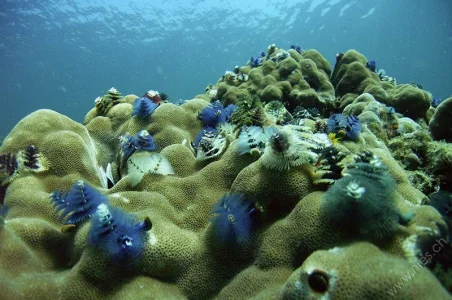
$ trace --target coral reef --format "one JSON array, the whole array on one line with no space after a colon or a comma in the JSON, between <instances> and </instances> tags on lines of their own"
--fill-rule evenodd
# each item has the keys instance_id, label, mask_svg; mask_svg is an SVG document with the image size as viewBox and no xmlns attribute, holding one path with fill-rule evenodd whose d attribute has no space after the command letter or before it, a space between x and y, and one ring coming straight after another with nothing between
<instances>
[{"instance_id":1,"label":"coral reef","mask_svg":"<svg viewBox=\"0 0 452 300\"><path fill-rule=\"evenodd\" d=\"M294 45L288 51L273 44L260 55L226 73L203 93L179 105L169 102L164 94L151 90L142 97L121 94L113 88L99 98L80 124L54 111L41 109L23 118L5 138L0 148L0 295L5 299L142 299L234 299L399 298L450 298L451 251L450 202L452 151L450 141L450 97L433 109L430 94L415 84L398 84L355 49L337 54L334 69L318 51Z\"/></svg>"}]
</instances>

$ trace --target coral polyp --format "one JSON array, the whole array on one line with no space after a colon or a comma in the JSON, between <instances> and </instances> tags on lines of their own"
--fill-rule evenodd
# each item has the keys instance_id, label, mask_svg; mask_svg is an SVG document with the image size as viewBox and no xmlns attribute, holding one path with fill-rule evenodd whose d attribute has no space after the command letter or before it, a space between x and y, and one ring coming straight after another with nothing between
<instances>
[{"instance_id":1,"label":"coral polyp","mask_svg":"<svg viewBox=\"0 0 452 300\"><path fill-rule=\"evenodd\" d=\"M42 172L48 170L49 166L49 164L47 158L45 157L39 152L37 147L33 145L29 145L26 150L19 152L19 154L23 162L24 167L32 171L37 172Z\"/></svg>"},{"instance_id":2,"label":"coral polyp","mask_svg":"<svg viewBox=\"0 0 452 300\"><path fill-rule=\"evenodd\" d=\"M128 169L128 175L131 181L132 186L136 186L142 179L145 174L171 175L175 173L170 163L166 157L159 153L152 153L146 156L132 157L127 161Z\"/></svg>"},{"instance_id":3,"label":"coral polyp","mask_svg":"<svg viewBox=\"0 0 452 300\"><path fill-rule=\"evenodd\" d=\"M202 110L199 114L199 118L201 119L205 127L214 127L219 123L225 122L226 120L226 114L222 104L218 101L216 101Z\"/></svg>"},{"instance_id":4,"label":"coral polyp","mask_svg":"<svg viewBox=\"0 0 452 300\"><path fill-rule=\"evenodd\" d=\"M346 176L336 181L328 190L323 197L323 201L321 210L328 222L347 232L357 232L361 238L366 238L372 240L379 240L386 239L392 236L397 229L399 224L400 213L397 208L394 201L394 196L396 184L394 180L384 167L365 163L357 163L350 166L345 174Z\"/></svg>"},{"instance_id":5,"label":"coral polyp","mask_svg":"<svg viewBox=\"0 0 452 300\"><path fill-rule=\"evenodd\" d=\"M334 183L334 181L342 177L342 172L346 165L343 162L347 155L339 150L333 146L329 146L322 149L319 154L319 158L316 164L315 178L314 181L316 183Z\"/></svg>"},{"instance_id":6,"label":"coral polyp","mask_svg":"<svg viewBox=\"0 0 452 300\"><path fill-rule=\"evenodd\" d=\"M122 98L122 97L121 93L115 88L113 87L109 89L105 95L101 97L97 97L94 102L95 102L95 106L97 114L100 115L106 115L111 108L112 107L117 104L119 104Z\"/></svg>"},{"instance_id":7,"label":"coral polyp","mask_svg":"<svg viewBox=\"0 0 452 300\"><path fill-rule=\"evenodd\" d=\"M258 67L262 64L263 60L263 57L265 57L265 53L264 52L260 55L256 56L251 56L249 63L252 68Z\"/></svg>"},{"instance_id":8,"label":"coral polyp","mask_svg":"<svg viewBox=\"0 0 452 300\"><path fill-rule=\"evenodd\" d=\"M1 203L0 208L0 227L4 225L5 225L6 221L5 222L5 217L8 211L8 208Z\"/></svg>"},{"instance_id":9,"label":"coral polyp","mask_svg":"<svg viewBox=\"0 0 452 300\"><path fill-rule=\"evenodd\" d=\"M100 249L108 259L115 263L124 264L130 263L137 259L142 255L147 239L147 231L151 230L152 224L148 218L141 222L137 222L136 218L119 208L110 206L106 204L100 204L97 209L91 220L89 235L89 242L92 246Z\"/></svg>"},{"instance_id":10,"label":"coral polyp","mask_svg":"<svg viewBox=\"0 0 452 300\"><path fill-rule=\"evenodd\" d=\"M289 142L289 138L288 134L282 131L277 131L277 132L270 136L268 143L273 150L273 151L278 152L284 152L288 150L290 145Z\"/></svg>"},{"instance_id":11,"label":"coral polyp","mask_svg":"<svg viewBox=\"0 0 452 300\"><path fill-rule=\"evenodd\" d=\"M268 169L280 171L288 171L290 168L307 164L312 164L317 161L318 155L312 151L317 146L314 142L300 138L292 129L283 128L275 131L269 138L261 159L263 165Z\"/></svg>"},{"instance_id":12,"label":"coral polyp","mask_svg":"<svg viewBox=\"0 0 452 300\"><path fill-rule=\"evenodd\" d=\"M143 97L145 97L152 101L155 104L160 105L163 100L166 100L167 96L166 94L160 94L158 91L150 90L149 91L145 93Z\"/></svg>"},{"instance_id":13,"label":"coral polyp","mask_svg":"<svg viewBox=\"0 0 452 300\"><path fill-rule=\"evenodd\" d=\"M240 155L248 153L253 149L257 149L262 152L268 139L268 136L264 133L262 128L257 126L245 126L241 129L238 141L238 152Z\"/></svg>"},{"instance_id":14,"label":"coral polyp","mask_svg":"<svg viewBox=\"0 0 452 300\"><path fill-rule=\"evenodd\" d=\"M133 136L122 136L119 138L121 147L121 153L126 160L134 153L138 151L153 151L157 150L157 146L155 141L153 137L145 130L141 130L137 135Z\"/></svg>"},{"instance_id":15,"label":"coral polyp","mask_svg":"<svg viewBox=\"0 0 452 300\"><path fill-rule=\"evenodd\" d=\"M2 185L4 185L3 181L10 181L15 175L19 167L16 155L11 153L8 153L0 155L0 180L2 183Z\"/></svg>"},{"instance_id":16,"label":"coral polyp","mask_svg":"<svg viewBox=\"0 0 452 300\"><path fill-rule=\"evenodd\" d=\"M292 49L296 51L300 54L302 53L302 47L298 45L293 45L293 44L289 47Z\"/></svg>"},{"instance_id":17,"label":"coral polyp","mask_svg":"<svg viewBox=\"0 0 452 300\"><path fill-rule=\"evenodd\" d=\"M352 140L357 140L361 131L361 127L359 118L355 116L345 116L341 114L332 114L328 120L326 125L328 133L332 133L344 137L346 137Z\"/></svg>"},{"instance_id":18,"label":"coral polyp","mask_svg":"<svg viewBox=\"0 0 452 300\"><path fill-rule=\"evenodd\" d=\"M80 180L73 184L71 190L65 193L61 191L54 191L50 196L51 201L56 209L60 214L58 221L61 222L64 220L64 224L76 224L90 218L96 211L99 205L104 204L109 202L108 198L85 182Z\"/></svg>"},{"instance_id":19,"label":"coral polyp","mask_svg":"<svg viewBox=\"0 0 452 300\"><path fill-rule=\"evenodd\" d=\"M214 215L211 220L214 232L221 245L227 247L242 246L251 242L251 237L253 225L253 216L256 211L253 205L253 203L245 199L244 195L234 193L225 195L215 204L215 209L210 213Z\"/></svg>"},{"instance_id":20,"label":"coral polyp","mask_svg":"<svg viewBox=\"0 0 452 300\"><path fill-rule=\"evenodd\" d=\"M157 109L158 105L150 100L149 99L148 97L140 97L142 98L137 98L134 103L133 109L132 116L136 116L140 118L146 118L148 117Z\"/></svg>"},{"instance_id":21,"label":"coral polyp","mask_svg":"<svg viewBox=\"0 0 452 300\"><path fill-rule=\"evenodd\" d=\"M217 129L208 127L202 129L197 135L192 145L195 150L195 155L197 160L206 160L217 156L223 153L227 145L227 141Z\"/></svg>"}]
</instances>

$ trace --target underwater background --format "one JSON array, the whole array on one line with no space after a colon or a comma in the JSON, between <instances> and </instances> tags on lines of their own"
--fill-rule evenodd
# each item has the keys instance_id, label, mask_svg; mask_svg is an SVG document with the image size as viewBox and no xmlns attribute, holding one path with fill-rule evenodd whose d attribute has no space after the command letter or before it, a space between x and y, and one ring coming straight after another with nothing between
<instances>
[{"instance_id":1,"label":"underwater background","mask_svg":"<svg viewBox=\"0 0 452 300\"><path fill-rule=\"evenodd\" d=\"M400 82L416 82L432 93L433 97L445 99L449 96L452 79L452 2L448 0L416 1L405 0L353 1L349 0L223 1L125 1L43 0L37 1L15 0L1 0L0 5L0 86L2 100L0 136L5 136L22 117L40 108L52 109L80 122L91 107L95 98L104 94L112 85L124 94L144 92L151 89L166 93L173 102L194 97L234 66L245 64L250 57L266 50L271 42L288 49L291 44L299 45L304 49L318 49L333 65L336 53L355 48Z\"/></svg>"},{"instance_id":2,"label":"underwater background","mask_svg":"<svg viewBox=\"0 0 452 300\"><path fill-rule=\"evenodd\" d=\"M0 117L0 299L260 299L452 299L452 140L451 1L267 1L252 2L164 1L0 1L2 107Z\"/></svg>"}]
</instances>

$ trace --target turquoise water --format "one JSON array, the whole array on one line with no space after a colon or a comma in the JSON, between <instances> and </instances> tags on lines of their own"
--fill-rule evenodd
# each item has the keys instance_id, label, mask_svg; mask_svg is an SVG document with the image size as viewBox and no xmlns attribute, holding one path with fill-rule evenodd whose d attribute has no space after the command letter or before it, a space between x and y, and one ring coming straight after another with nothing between
<instances>
[{"instance_id":1,"label":"turquoise water","mask_svg":"<svg viewBox=\"0 0 452 300\"><path fill-rule=\"evenodd\" d=\"M360 1L343 0L287 1L162 1L67 1L46 0L42 1L2 0L0 4L0 87L2 100L0 137L6 135L17 122L27 114L40 108L51 108L80 122L88 110L92 108L94 99L113 86L124 94L139 93L152 89L167 93L173 101L192 98L236 65L244 65L251 55L256 55L273 43L285 48L295 44L307 49L316 48L333 64L335 53L355 48L400 82L417 82L436 97L443 98L449 97L452 78L452 2L445 0L423 1L400 0Z\"/></svg>"}]
</instances>

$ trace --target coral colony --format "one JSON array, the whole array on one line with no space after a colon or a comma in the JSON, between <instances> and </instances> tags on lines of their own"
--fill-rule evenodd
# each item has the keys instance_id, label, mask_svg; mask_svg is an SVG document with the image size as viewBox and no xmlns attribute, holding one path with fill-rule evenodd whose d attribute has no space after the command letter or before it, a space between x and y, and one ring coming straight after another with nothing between
<instances>
[{"instance_id":1,"label":"coral colony","mask_svg":"<svg viewBox=\"0 0 452 300\"><path fill-rule=\"evenodd\" d=\"M451 124L452 98L440 100L417 84L401 84L361 53L351 50L338 53L333 67L318 51L294 44L287 50L273 44L245 64L235 66L193 99L173 104L166 94L151 90L139 95L123 95L113 87L97 99L81 125L51 110L39 110L25 117L6 137L0 149L0 262L1 268L0 293L4 299L103 298L214 299L341 299L388 298L387 291L396 291L399 298L448 299L452 290L452 234L452 139ZM410 280L400 282L410 274ZM49 126L42 126L43 118Z\"/></svg>"}]
</instances>

